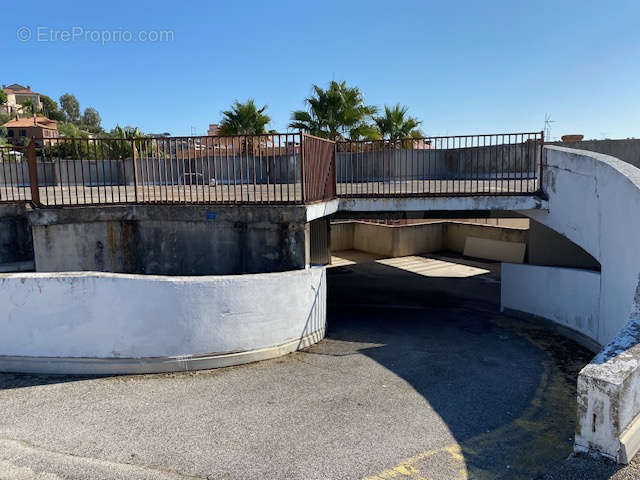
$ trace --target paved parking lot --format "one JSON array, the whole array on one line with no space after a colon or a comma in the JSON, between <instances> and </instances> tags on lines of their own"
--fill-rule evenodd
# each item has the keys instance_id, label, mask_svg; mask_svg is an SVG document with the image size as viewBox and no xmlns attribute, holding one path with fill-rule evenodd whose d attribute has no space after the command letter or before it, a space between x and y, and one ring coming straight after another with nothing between
<instances>
[{"instance_id":1,"label":"paved parking lot","mask_svg":"<svg viewBox=\"0 0 640 480\"><path fill-rule=\"evenodd\" d=\"M575 378L580 368L590 360L591 353L541 327L499 315L496 310L499 281L496 267L455 258L409 259L344 265L329 270L329 331L327 339L305 351L274 360L224 369L174 374L88 378L0 374L0 478L52 480L67 479L391 479L606 479L638 478L636 465L620 471L613 465L584 458L570 458L575 418Z\"/></svg>"}]
</instances>

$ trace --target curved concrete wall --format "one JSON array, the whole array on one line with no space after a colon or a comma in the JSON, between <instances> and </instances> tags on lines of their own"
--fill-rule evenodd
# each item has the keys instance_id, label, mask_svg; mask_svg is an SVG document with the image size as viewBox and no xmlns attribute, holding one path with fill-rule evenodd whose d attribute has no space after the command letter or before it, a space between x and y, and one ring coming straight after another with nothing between
<instances>
[{"instance_id":1,"label":"curved concrete wall","mask_svg":"<svg viewBox=\"0 0 640 480\"><path fill-rule=\"evenodd\" d=\"M600 320L597 335L594 340L603 345L612 340L629 320L637 301L635 296L640 274L640 224L640 169L612 157L592 152L573 150L560 147L545 147L547 166L545 171L544 190L548 197L548 210L526 211L522 213L562 234L585 250L601 263L601 274Z\"/></svg>"},{"instance_id":2,"label":"curved concrete wall","mask_svg":"<svg viewBox=\"0 0 640 480\"><path fill-rule=\"evenodd\" d=\"M324 336L326 317L325 268L320 267L279 273L194 277L169 277L89 272L8 274L0 276L0 304L4 308L0 319L0 371L87 373L133 373L182 370L223 366L274 357L314 343Z\"/></svg>"},{"instance_id":3,"label":"curved concrete wall","mask_svg":"<svg viewBox=\"0 0 640 480\"><path fill-rule=\"evenodd\" d=\"M549 146L545 148L547 167L545 171L544 190L548 195L548 210L529 210L522 213L563 235L581 247L601 263L600 296L597 311L597 331L582 331L605 348L580 373L578 381L578 412L575 448L579 451L594 450L619 462L628 462L640 448L640 218L640 169L612 157L592 152ZM576 305L580 298L567 298L563 310L582 311L585 307ZM540 295L551 294L552 281L541 288ZM516 304L512 308L520 310Z\"/></svg>"},{"instance_id":4,"label":"curved concrete wall","mask_svg":"<svg viewBox=\"0 0 640 480\"><path fill-rule=\"evenodd\" d=\"M510 313L524 313L535 317L547 319L562 327L562 333L596 353L603 346L596 341L598 328L600 293L600 272L591 270L509 263L501 263L501 310Z\"/></svg>"}]
</instances>

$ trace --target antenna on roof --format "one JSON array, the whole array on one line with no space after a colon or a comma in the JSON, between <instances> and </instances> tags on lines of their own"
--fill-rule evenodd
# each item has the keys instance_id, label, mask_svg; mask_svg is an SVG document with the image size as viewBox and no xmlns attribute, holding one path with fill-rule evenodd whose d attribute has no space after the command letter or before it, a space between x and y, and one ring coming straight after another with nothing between
<instances>
[{"instance_id":1,"label":"antenna on roof","mask_svg":"<svg viewBox=\"0 0 640 480\"><path fill-rule=\"evenodd\" d=\"M555 121L551 120L551 114L545 114L544 127L545 139L551 140L551 123L555 123Z\"/></svg>"}]
</instances>

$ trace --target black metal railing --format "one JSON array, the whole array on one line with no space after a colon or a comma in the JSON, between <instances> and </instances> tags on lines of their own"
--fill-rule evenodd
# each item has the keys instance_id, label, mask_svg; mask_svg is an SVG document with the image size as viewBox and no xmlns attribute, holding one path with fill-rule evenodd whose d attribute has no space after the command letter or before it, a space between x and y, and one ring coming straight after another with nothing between
<instances>
[{"instance_id":1,"label":"black metal railing","mask_svg":"<svg viewBox=\"0 0 640 480\"><path fill-rule=\"evenodd\" d=\"M338 197L461 195L474 195L533 194L540 190L543 132L527 133L411 138L394 141L345 141L337 143L336 166L337 176L336 189Z\"/></svg>"}]
</instances>

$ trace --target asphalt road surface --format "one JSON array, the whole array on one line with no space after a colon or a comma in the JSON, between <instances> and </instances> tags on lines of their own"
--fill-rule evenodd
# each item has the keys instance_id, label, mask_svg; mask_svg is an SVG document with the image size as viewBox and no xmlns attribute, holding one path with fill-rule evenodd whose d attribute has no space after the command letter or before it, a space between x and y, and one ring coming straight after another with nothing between
<instances>
[{"instance_id":1,"label":"asphalt road surface","mask_svg":"<svg viewBox=\"0 0 640 480\"><path fill-rule=\"evenodd\" d=\"M499 315L496 304L499 287L497 265L449 259L415 257L351 265L348 259L328 271L329 331L326 339L310 348L278 359L225 369L173 374L95 378L0 374L0 479L380 479L639 479L637 464L622 470L610 463L570 456L575 422L575 383L577 372L592 356L589 352L541 326Z\"/></svg>"}]
</instances>

